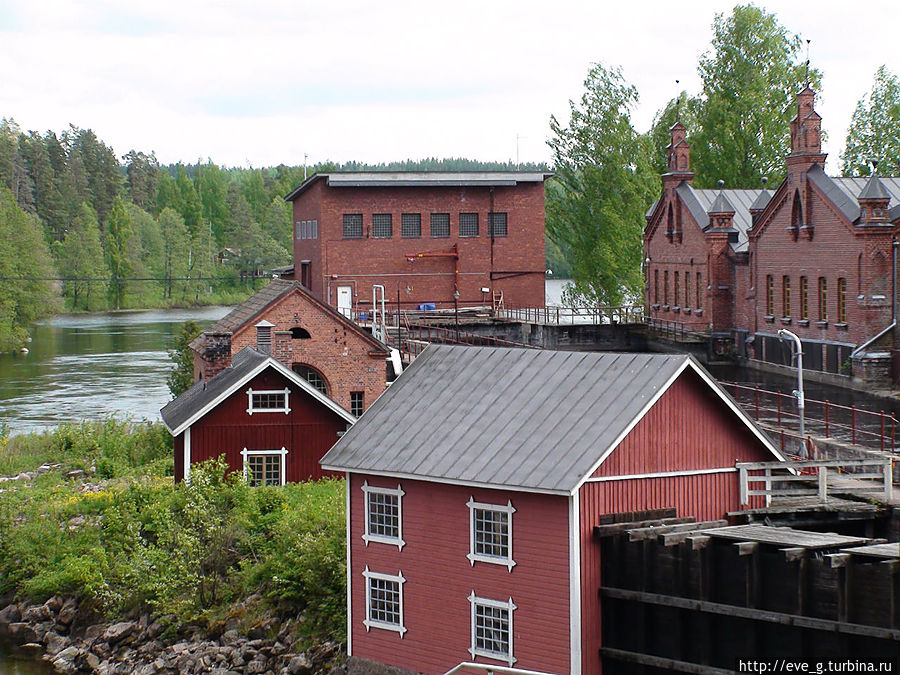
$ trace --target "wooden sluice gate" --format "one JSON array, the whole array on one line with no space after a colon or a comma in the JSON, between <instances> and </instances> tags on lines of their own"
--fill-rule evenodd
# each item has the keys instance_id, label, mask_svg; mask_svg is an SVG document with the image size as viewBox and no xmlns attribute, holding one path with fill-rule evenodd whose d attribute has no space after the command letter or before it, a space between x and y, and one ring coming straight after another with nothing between
<instances>
[{"instance_id":1,"label":"wooden sluice gate","mask_svg":"<svg viewBox=\"0 0 900 675\"><path fill-rule=\"evenodd\" d=\"M603 674L668 671L700 673L735 672L741 659L790 659L794 660L900 659L900 545L864 537L807 531L756 524L729 526L723 521L685 524L684 519L667 517L633 522L610 522L594 527L595 543L601 547L602 584L598 591L602 616Z\"/></svg>"}]
</instances>

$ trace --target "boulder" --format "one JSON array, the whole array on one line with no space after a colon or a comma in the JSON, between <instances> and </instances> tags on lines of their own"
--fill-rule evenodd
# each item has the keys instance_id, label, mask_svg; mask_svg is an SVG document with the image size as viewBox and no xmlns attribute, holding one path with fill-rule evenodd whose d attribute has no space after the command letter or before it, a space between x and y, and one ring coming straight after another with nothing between
<instances>
[{"instance_id":1,"label":"boulder","mask_svg":"<svg viewBox=\"0 0 900 675\"><path fill-rule=\"evenodd\" d=\"M269 669L266 661L261 659L255 659L247 664L244 670L244 672L251 675L255 675L268 672Z\"/></svg>"},{"instance_id":2,"label":"boulder","mask_svg":"<svg viewBox=\"0 0 900 675\"><path fill-rule=\"evenodd\" d=\"M289 675L307 675L313 673L313 665L309 659L303 654L292 657L287 666L287 671Z\"/></svg>"},{"instance_id":3,"label":"boulder","mask_svg":"<svg viewBox=\"0 0 900 675\"><path fill-rule=\"evenodd\" d=\"M47 605L35 605L27 608L22 614L22 620L35 623L53 620L53 615L50 609Z\"/></svg>"},{"instance_id":4,"label":"boulder","mask_svg":"<svg viewBox=\"0 0 900 675\"><path fill-rule=\"evenodd\" d=\"M110 646L120 643L134 632L136 625L134 621L127 621L114 624L110 626L103 632L102 639L109 643Z\"/></svg>"},{"instance_id":5,"label":"boulder","mask_svg":"<svg viewBox=\"0 0 900 675\"><path fill-rule=\"evenodd\" d=\"M0 611L0 625L4 625L21 621L22 617L19 607L15 604L9 604Z\"/></svg>"},{"instance_id":6,"label":"boulder","mask_svg":"<svg viewBox=\"0 0 900 675\"><path fill-rule=\"evenodd\" d=\"M55 655L67 648L72 643L69 639L52 631L48 631L44 637L45 651L51 655Z\"/></svg>"},{"instance_id":7,"label":"boulder","mask_svg":"<svg viewBox=\"0 0 900 675\"><path fill-rule=\"evenodd\" d=\"M62 626L68 629L72 624L77 614L77 604L75 600L70 598L63 603L59 610L56 621L57 621L57 626Z\"/></svg>"},{"instance_id":8,"label":"boulder","mask_svg":"<svg viewBox=\"0 0 900 675\"><path fill-rule=\"evenodd\" d=\"M70 646L60 652L52 658L51 662L57 672L65 675L77 673L80 670L76 664L83 651L74 646Z\"/></svg>"},{"instance_id":9,"label":"boulder","mask_svg":"<svg viewBox=\"0 0 900 675\"><path fill-rule=\"evenodd\" d=\"M52 614L56 614L61 608L63 604L63 600L60 596L56 595L47 600L43 605L50 610Z\"/></svg>"},{"instance_id":10,"label":"boulder","mask_svg":"<svg viewBox=\"0 0 900 675\"><path fill-rule=\"evenodd\" d=\"M8 632L11 638L14 643L20 645L32 642L39 642L39 638L37 633L31 625L23 622L16 622L8 624Z\"/></svg>"}]
</instances>

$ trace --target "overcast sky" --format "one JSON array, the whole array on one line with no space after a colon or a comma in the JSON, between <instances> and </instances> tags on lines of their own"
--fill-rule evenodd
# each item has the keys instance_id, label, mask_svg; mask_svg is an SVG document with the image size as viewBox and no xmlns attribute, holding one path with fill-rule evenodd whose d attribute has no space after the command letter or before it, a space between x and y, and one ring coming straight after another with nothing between
<instances>
[{"instance_id":1,"label":"overcast sky","mask_svg":"<svg viewBox=\"0 0 900 675\"><path fill-rule=\"evenodd\" d=\"M568 119L568 100L580 98L584 78L592 62L622 67L626 79L637 87L642 98L632 117L639 132L648 129L654 115L681 88L698 94L697 58L709 48L715 13L729 13L735 3L712 0L648 1L421 0L256 0L249 2L198 0L131 2L120 0L0 0L0 117L14 118L23 129L60 132L70 124L91 129L121 156L132 149L155 152L162 163L211 159L225 166L297 165L328 160L378 162L435 156L507 161L548 161L549 116ZM817 106L828 134L829 171L835 173L853 108L870 87L879 64L900 74L900 57L890 37L900 25L900 4L897 0L760 2L788 28L811 40L811 62L824 73L824 92Z\"/></svg>"}]
</instances>

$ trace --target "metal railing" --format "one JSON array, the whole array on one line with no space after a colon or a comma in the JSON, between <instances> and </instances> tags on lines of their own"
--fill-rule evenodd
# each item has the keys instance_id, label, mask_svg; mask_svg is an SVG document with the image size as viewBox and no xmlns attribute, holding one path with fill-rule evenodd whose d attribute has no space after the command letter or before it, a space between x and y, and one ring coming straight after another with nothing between
<instances>
[{"instance_id":1,"label":"metal railing","mask_svg":"<svg viewBox=\"0 0 900 675\"><path fill-rule=\"evenodd\" d=\"M453 675L464 670L473 670L485 672L489 675L493 673L502 673L512 675L555 675L557 674L540 671L536 671L504 666L500 666L471 662L462 662L447 672L443 675Z\"/></svg>"},{"instance_id":2,"label":"metal railing","mask_svg":"<svg viewBox=\"0 0 900 675\"><path fill-rule=\"evenodd\" d=\"M643 323L644 309L642 305L632 305L615 306L594 306L572 307L562 306L528 307L512 305L507 305L495 312L495 318L523 322L551 325L579 325L622 324Z\"/></svg>"},{"instance_id":3,"label":"metal railing","mask_svg":"<svg viewBox=\"0 0 900 675\"><path fill-rule=\"evenodd\" d=\"M644 323L651 329L660 336L676 342L697 341L704 341L710 338L708 334L689 327L685 323L670 320L647 317Z\"/></svg>"},{"instance_id":4,"label":"metal railing","mask_svg":"<svg viewBox=\"0 0 900 675\"><path fill-rule=\"evenodd\" d=\"M895 453L898 421L893 413L875 412L852 406L805 398L805 424L807 433L843 441L869 448ZM786 430L787 435L796 435L790 427L800 427L795 395L762 389L757 385L747 385L736 383L720 382L757 421L769 423Z\"/></svg>"},{"instance_id":5,"label":"metal railing","mask_svg":"<svg viewBox=\"0 0 900 675\"><path fill-rule=\"evenodd\" d=\"M460 345L509 347L533 349L542 349L539 346L492 337L455 329L456 328L411 324L405 329L407 333L406 337L402 337L399 333L391 339L398 350L412 358L417 356L431 343L462 344ZM387 334L391 335L390 329Z\"/></svg>"},{"instance_id":6,"label":"metal railing","mask_svg":"<svg viewBox=\"0 0 900 675\"><path fill-rule=\"evenodd\" d=\"M740 500L742 505L749 505L751 496L765 496L768 505L773 497L816 496L821 503L827 502L829 490L843 494L870 496L878 495L888 502L892 500L892 460L821 460L782 462L737 463L740 484ZM763 483L763 489L752 489L751 484Z\"/></svg>"}]
</instances>

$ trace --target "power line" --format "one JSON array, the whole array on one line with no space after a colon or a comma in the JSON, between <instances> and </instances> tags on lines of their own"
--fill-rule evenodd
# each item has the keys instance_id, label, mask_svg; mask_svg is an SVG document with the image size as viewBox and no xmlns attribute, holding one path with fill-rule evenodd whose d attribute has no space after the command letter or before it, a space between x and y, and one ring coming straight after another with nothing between
<instances>
[{"instance_id":1,"label":"power line","mask_svg":"<svg viewBox=\"0 0 900 675\"><path fill-rule=\"evenodd\" d=\"M246 275L238 277L225 278L215 277L152 277L130 278L106 277L95 278L79 277L0 277L0 281L58 281L117 282L154 281L210 281L229 282L252 279L266 279L273 278L273 275L263 274L261 275Z\"/></svg>"}]
</instances>

